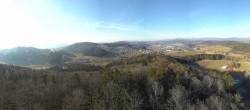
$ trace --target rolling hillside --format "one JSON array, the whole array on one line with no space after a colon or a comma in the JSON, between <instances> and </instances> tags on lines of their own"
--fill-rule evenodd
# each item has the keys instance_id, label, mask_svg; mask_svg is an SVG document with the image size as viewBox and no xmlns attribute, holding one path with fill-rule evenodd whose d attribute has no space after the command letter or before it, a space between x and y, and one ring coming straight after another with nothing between
<instances>
[{"instance_id":1,"label":"rolling hillside","mask_svg":"<svg viewBox=\"0 0 250 110\"><path fill-rule=\"evenodd\" d=\"M59 51L52 51L49 49L39 49L31 47L19 47L11 49L3 51L5 52L0 53L0 61L5 63L10 64L21 66L37 65L46 64L55 64L62 63L62 60L68 61L71 59L68 57L73 57L73 55L67 52ZM63 57L64 55L64 59Z\"/></svg>"},{"instance_id":2,"label":"rolling hillside","mask_svg":"<svg viewBox=\"0 0 250 110\"><path fill-rule=\"evenodd\" d=\"M42 64L46 63L47 59L48 54L49 56L50 50L48 49L40 49L29 47L19 47L11 49L7 51L3 52L0 58L1 61L4 62L11 64L24 66L28 65L37 64Z\"/></svg>"},{"instance_id":3,"label":"rolling hillside","mask_svg":"<svg viewBox=\"0 0 250 110\"><path fill-rule=\"evenodd\" d=\"M63 49L64 51L72 53L80 53L87 56L92 56L103 57L107 57L114 56L115 54L104 49L99 45L101 44L87 42L83 42L81 43L76 43L66 47Z\"/></svg>"}]
</instances>

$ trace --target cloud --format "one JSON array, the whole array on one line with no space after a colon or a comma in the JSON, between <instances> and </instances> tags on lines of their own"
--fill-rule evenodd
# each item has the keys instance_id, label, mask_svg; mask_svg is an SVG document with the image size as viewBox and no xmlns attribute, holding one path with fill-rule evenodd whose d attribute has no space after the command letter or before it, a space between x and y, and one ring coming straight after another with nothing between
<instances>
[{"instance_id":1,"label":"cloud","mask_svg":"<svg viewBox=\"0 0 250 110\"><path fill-rule=\"evenodd\" d=\"M97 31L98 29L100 30L109 31L113 31L128 32L143 32L142 29L139 29L141 28L135 25L127 25L116 23L109 23L99 22L95 22L97 23L92 23L90 26L94 27ZM138 21L137 24L139 23Z\"/></svg>"}]
</instances>

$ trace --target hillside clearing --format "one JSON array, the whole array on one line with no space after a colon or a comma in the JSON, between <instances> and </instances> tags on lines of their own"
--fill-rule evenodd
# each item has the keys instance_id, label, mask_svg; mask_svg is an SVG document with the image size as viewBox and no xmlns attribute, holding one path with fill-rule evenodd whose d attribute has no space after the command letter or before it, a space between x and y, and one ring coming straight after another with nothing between
<instances>
[{"instance_id":1,"label":"hillside clearing","mask_svg":"<svg viewBox=\"0 0 250 110\"><path fill-rule=\"evenodd\" d=\"M228 47L217 45L213 46L210 46L201 48L200 51L206 52L208 54L219 54L219 53L223 54L227 52L230 52L232 49Z\"/></svg>"},{"instance_id":2,"label":"hillside clearing","mask_svg":"<svg viewBox=\"0 0 250 110\"><path fill-rule=\"evenodd\" d=\"M225 69L221 68L226 65L227 65L228 61L224 60L200 60L202 61L197 61L197 63L201 66L206 68L219 70L222 71Z\"/></svg>"}]
</instances>

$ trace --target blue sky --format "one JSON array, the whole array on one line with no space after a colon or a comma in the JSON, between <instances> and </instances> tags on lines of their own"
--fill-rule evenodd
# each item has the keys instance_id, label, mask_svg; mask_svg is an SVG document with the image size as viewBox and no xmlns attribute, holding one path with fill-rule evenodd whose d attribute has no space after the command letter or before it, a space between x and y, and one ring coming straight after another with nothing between
<instances>
[{"instance_id":1,"label":"blue sky","mask_svg":"<svg viewBox=\"0 0 250 110\"><path fill-rule=\"evenodd\" d=\"M60 44L68 44L76 42L88 41L95 42L108 42L124 40L154 40L178 38L191 38L214 37L222 38L229 37L250 37L250 0L0 0L0 34L2 43L0 44L0 48L9 48L17 46L33 46L43 48L54 46Z\"/></svg>"}]
</instances>

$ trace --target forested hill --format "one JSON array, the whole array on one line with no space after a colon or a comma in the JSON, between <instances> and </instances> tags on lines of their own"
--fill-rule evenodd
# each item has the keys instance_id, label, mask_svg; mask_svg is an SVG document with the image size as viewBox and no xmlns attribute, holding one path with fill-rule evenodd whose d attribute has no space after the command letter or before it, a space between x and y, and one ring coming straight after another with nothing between
<instances>
[{"instance_id":1,"label":"forested hill","mask_svg":"<svg viewBox=\"0 0 250 110\"><path fill-rule=\"evenodd\" d=\"M88 56L105 57L112 57L118 55L119 52L126 51L136 50L147 49L148 44L141 42L128 42L120 41L122 42L106 43L96 43L86 42L76 43L66 47L63 50L67 52L74 53L79 53Z\"/></svg>"},{"instance_id":2,"label":"forested hill","mask_svg":"<svg viewBox=\"0 0 250 110\"><path fill-rule=\"evenodd\" d=\"M187 65L182 64L175 60L175 58L161 54L146 54L137 56L130 57L115 61L98 71L92 72L88 72L80 70L59 71L47 70L32 70L32 69L6 65L0 65L0 110L13 110L17 109L34 110L42 110L46 109L51 110L60 110L99 109L128 110L132 109L136 110L140 109L155 110L184 110L235 110L243 107L240 96L236 94L232 77L228 74L215 71L208 71L211 73L207 73L204 71L198 71L191 68Z\"/></svg>"},{"instance_id":3,"label":"forested hill","mask_svg":"<svg viewBox=\"0 0 250 110\"><path fill-rule=\"evenodd\" d=\"M101 44L110 48L124 48L139 49L146 49L148 45L146 43L142 42L133 42L119 41L121 42L107 43Z\"/></svg>"},{"instance_id":4,"label":"forested hill","mask_svg":"<svg viewBox=\"0 0 250 110\"><path fill-rule=\"evenodd\" d=\"M225 56L221 54L198 54L194 55L191 55L179 57L176 58L176 60L182 63L191 63L202 60L220 60L225 58Z\"/></svg>"},{"instance_id":5,"label":"forested hill","mask_svg":"<svg viewBox=\"0 0 250 110\"><path fill-rule=\"evenodd\" d=\"M106 50L99 46L101 46L101 45L96 43L84 42L80 43L76 43L66 47L63 49L64 51L74 53L80 53L84 55L91 56L103 57L107 57L114 56L115 54Z\"/></svg>"},{"instance_id":6,"label":"forested hill","mask_svg":"<svg viewBox=\"0 0 250 110\"><path fill-rule=\"evenodd\" d=\"M1 55L0 60L7 63L17 65L22 65L22 66L34 64L41 64L46 63L47 59L48 54L49 56L50 50L48 49L39 49L31 47L16 47L18 48L14 48L1 53Z\"/></svg>"},{"instance_id":7,"label":"forested hill","mask_svg":"<svg viewBox=\"0 0 250 110\"><path fill-rule=\"evenodd\" d=\"M72 59L69 57L73 57L74 55L67 52L61 51L53 51L50 49L39 49L31 47L18 47L13 49L5 50L0 52L0 61L10 64L21 66L25 66L43 64L60 64L64 62L65 61L69 61Z\"/></svg>"},{"instance_id":8,"label":"forested hill","mask_svg":"<svg viewBox=\"0 0 250 110\"><path fill-rule=\"evenodd\" d=\"M219 42L215 42L215 44L216 44L232 48L233 51L238 52L246 53L250 53L250 43L243 42L233 41L223 41Z\"/></svg>"}]
</instances>

